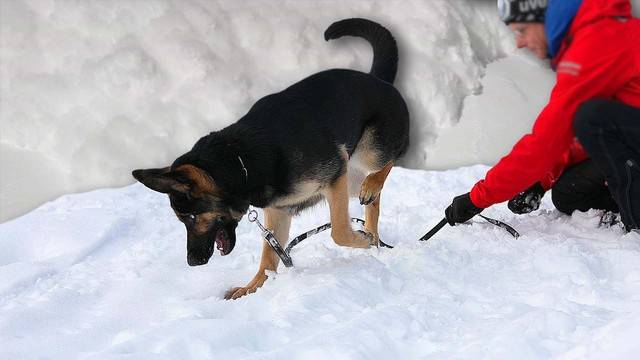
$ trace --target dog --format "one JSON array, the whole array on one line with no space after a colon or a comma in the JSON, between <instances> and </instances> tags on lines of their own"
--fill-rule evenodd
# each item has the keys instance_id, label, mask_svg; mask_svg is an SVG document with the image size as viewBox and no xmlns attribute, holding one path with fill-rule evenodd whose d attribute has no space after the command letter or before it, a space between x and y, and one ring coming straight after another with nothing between
<instances>
[{"instance_id":1,"label":"dog","mask_svg":"<svg viewBox=\"0 0 640 360\"><path fill-rule=\"evenodd\" d=\"M337 245L356 248L367 248L378 244L378 222L381 190L394 163L405 153L409 143L409 112L403 97L393 85L397 70L398 52L395 40L388 30L377 23L364 19L353 18L335 22L326 30L324 36L326 41L344 36L357 36L365 39L372 45L374 56L370 73L344 69L331 69L314 74L277 93L266 96L255 103L247 114L231 125L200 138L192 149L165 168L134 170L132 176L150 189L167 194L172 208L187 230L187 261L190 266L207 264L216 247L223 256L232 252L236 240L235 229L250 205L264 209L265 226L273 231L283 248L288 240L291 217L326 198L330 209L331 237ZM276 270L279 259L268 243L264 242L258 274L245 286L233 288L224 294L226 299L235 299L256 291L267 279L266 272ZM349 194L357 196L365 207L365 232L352 230L348 210Z\"/></svg>"}]
</instances>

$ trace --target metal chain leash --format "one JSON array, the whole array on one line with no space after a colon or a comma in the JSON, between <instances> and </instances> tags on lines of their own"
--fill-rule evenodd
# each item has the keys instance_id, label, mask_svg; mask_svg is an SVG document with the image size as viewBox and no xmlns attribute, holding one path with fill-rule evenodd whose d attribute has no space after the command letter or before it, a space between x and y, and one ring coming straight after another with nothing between
<instances>
[{"instance_id":1,"label":"metal chain leash","mask_svg":"<svg viewBox=\"0 0 640 360\"><path fill-rule=\"evenodd\" d=\"M262 236L264 239L276 253L280 258L286 267L293 267L293 262L290 253L292 248L307 238L329 229L331 228L331 223L327 223L297 236L291 240L285 249L283 249L280 243L275 236L272 231L263 226L258 219L258 214L256 210L249 210L248 217L249 222L255 222L262 231ZM351 222L364 226L365 222L364 220L357 218L351 218ZM382 240L378 240L381 247L389 248L393 248L393 246L386 244Z\"/></svg>"},{"instance_id":2,"label":"metal chain leash","mask_svg":"<svg viewBox=\"0 0 640 360\"><path fill-rule=\"evenodd\" d=\"M481 214L477 214L482 218L491 224L497 226L506 230L512 236L517 239L520 235L518 231L517 231L511 226L501 221L487 217ZM422 241L427 241L446 225L448 222L446 218L444 218L427 233L418 240Z\"/></svg>"},{"instance_id":3,"label":"metal chain leash","mask_svg":"<svg viewBox=\"0 0 640 360\"><path fill-rule=\"evenodd\" d=\"M299 235L290 241L284 250L280 243L271 230L265 228L259 220L257 211L252 209L247 216L249 222L255 222L262 232L262 236L279 257L286 267L293 267L293 262L290 253L292 248L304 240L312 236L331 228L331 223L327 223L316 228ZM477 214L489 223L504 229L515 238L518 238L520 235L513 227L501 221ZM418 240L420 241L427 241L448 223L445 217L426 234ZM351 218L351 222L364 226L365 221L358 218ZM394 247L379 240L380 247L392 248Z\"/></svg>"},{"instance_id":4,"label":"metal chain leash","mask_svg":"<svg viewBox=\"0 0 640 360\"><path fill-rule=\"evenodd\" d=\"M262 231L262 236L280 258L286 267L293 267L293 262L291 258L288 253L282 247L271 230L268 229L263 226L258 219L258 213L254 210L250 210L247 216L250 222L255 222Z\"/></svg>"}]
</instances>

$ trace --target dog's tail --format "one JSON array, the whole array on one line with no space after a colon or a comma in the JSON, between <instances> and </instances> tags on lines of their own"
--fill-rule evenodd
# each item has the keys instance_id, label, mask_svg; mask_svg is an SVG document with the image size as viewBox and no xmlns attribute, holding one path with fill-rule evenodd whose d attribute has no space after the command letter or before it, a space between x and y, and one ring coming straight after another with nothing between
<instances>
[{"instance_id":1,"label":"dog's tail","mask_svg":"<svg viewBox=\"0 0 640 360\"><path fill-rule=\"evenodd\" d=\"M369 20L360 18L351 18L335 22L329 26L324 34L325 40L337 39L343 36L357 36L366 39L372 46L374 55L372 67L370 73L379 78L392 84L397 72L398 54L398 50L396 42L390 31L379 24Z\"/></svg>"}]
</instances>

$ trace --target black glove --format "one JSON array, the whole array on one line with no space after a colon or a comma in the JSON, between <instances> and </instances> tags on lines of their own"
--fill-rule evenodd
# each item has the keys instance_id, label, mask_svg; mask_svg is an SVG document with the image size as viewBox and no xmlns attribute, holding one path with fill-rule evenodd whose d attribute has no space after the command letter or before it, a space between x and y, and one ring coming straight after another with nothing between
<instances>
[{"instance_id":1,"label":"black glove","mask_svg":"<svg viewBox=\"0 0 640 360\"><path fill-rule=\"evenodd\" d=\"M538 182L526 190L520 193L508 202L508 207L513 213L518 214L524 214L529 213L538 209L541 203L541 200L545 193L545 191L540 183Z\"/></svg>"},{"instance_id":2,"label":"black glove","mask_svg":"<svg viewBox=\"0 0 640 360\"><path fill-rule=\"evenodd\" d=\"M451 205L445 209L445 216L447 221L450 225L454 225L458 223L463 223L469 220L482 211L483 209L476 207L472 202L470 198L470 194L466 192L466 194L458 196L454 198Z\"/></svg>"}]
</instances>

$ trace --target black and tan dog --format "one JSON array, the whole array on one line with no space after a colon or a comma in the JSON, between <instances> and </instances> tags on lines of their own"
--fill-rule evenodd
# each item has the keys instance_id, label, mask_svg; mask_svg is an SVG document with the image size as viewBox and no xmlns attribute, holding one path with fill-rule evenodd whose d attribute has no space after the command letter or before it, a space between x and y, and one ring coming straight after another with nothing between
<instances>
[{"instance_id":1,"label":"black and tan dog","mask_svg":"<svg viewBox=\"0 0 640 360\"><path fill-rule=\"evenodd\" d=\"M264 209L266 227L272 229L280 242L287 242L292 216L326 198L330 207L331 235L337 245L360 248L377 245L380 192L393 164L407 149L409 138L409 114L402 96L392 85L397 69L397 46L390 32L378 24L364 19L347 19L332 24L325 32L326 41L348 35L363 37L372 44L374 56L370 74L344 69L332 69L315 74L278 93L263 97L236 123L201 138L190 151L175 160L171 166L159 169L134 170L133 177L151 189L169 195L171 207L187 228L187 262L192 266L207 264L216 246L222 255L230 254L235 244L235 229L250 205ZM265 242L258 274L246 286L229 290L225 297L232 300L254 291L266 281L266 270L275 271L280 259ZM365 206L365 233L351 230L348 209L350 187Z\"/></svg>"}]
</instances>

